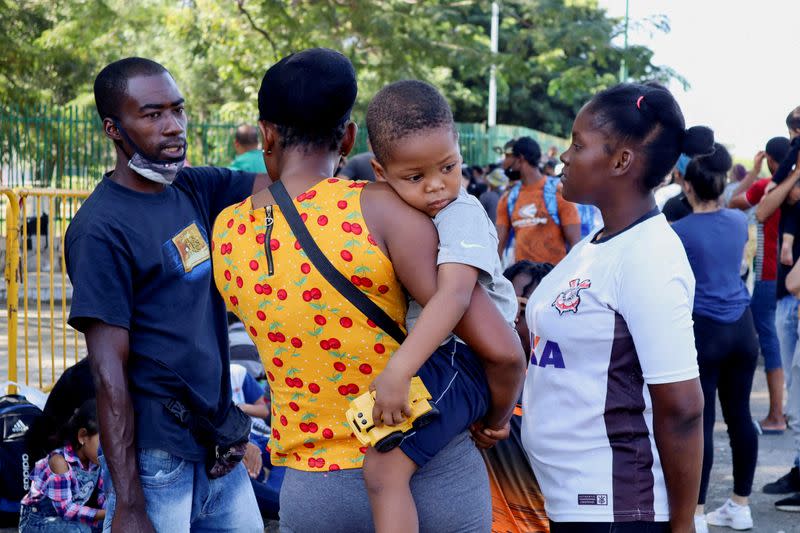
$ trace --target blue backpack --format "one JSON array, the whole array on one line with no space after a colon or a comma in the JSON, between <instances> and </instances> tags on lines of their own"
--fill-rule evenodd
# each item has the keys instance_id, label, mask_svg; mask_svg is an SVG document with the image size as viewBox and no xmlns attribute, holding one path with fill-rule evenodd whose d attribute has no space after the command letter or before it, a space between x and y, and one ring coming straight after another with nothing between
<instances>
[{"instance_id":1,"label":"blue backpack","mask_svg":"<svg viewBox=\"0 0 800 533\"><path fill-rule=\"evenodd\" d=\"M581 238L585 237L591 233L595 228L596 224L595 222L596 218L596 214L599 210L594 205L576 204L577 206L581 222Z\"/></svg>"},{"instance_id":2,"label":"blue backpack","mask_svg":"<svg viewBox=\"0 0 800 533\"><path fill-rule=\"evenodd\" d=\"M545 179L543 194L546 210L556 225L560 225L560 218L558 213L557 194L557 187L561 179L547 176ZM508 210L509 223L511 223L512 217L522 184L521 182L516 182L509 191L508 202L507 206ZM510 224L509 235L506 245L506 250L513 246L514 238L514 232L513 225Z\"/></svg>"},{"instance_id":3,"label":"blue backpack","mask_svg":"<svg viewBox=\"0 0 800 533\"><path fill-rule=\"evenodd\" d=\"M546 210L555 224L560 226L560 218L558 212L557 193L557 189L560 182L559 178L547 176L543 190L543 194ZM590 205L576 204L579 214L581 222L581 238L586 236L594 229L594 224L596 207ZM517 182L509 191L508 204L508 213L509 221L511 221L521 187L521 182ZM513 224L509 230L509 237L505 248L508 249L513 245L514 235Z\"/></svg>"}]
</instances>

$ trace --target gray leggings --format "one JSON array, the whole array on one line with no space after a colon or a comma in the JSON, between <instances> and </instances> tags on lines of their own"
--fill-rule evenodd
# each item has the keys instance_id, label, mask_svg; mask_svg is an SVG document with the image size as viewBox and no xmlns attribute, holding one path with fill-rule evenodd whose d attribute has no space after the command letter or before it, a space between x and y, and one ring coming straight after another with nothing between
<instances>
[{"instance_id":1,"label":"gray leggings","mask_svg":"<svg viewBox=\"0 0 800 533\"><path fill-rule=\"evenodd\" d=\"M421 532L490 532L492 523L492 513L487 471L480 454L470 439L467 432L455 438L411 478L411 487L418 512ZM370 533L375 530L361 469L354 469L323 473L299 471L289 468L286 472L280 495L280 533L344 532L353 533Z\"/></svg>"}]
</instances>

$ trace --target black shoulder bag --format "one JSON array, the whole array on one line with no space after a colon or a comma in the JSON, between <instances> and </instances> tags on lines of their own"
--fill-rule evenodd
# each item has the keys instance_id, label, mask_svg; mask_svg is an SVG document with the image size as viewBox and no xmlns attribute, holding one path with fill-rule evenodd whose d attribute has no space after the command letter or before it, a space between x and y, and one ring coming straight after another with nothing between
<instances>
[{"instance_id":1,"label":"black shoulder bag","mask_svg":"<svg viewBox=\"0 0 800 533\"><path fill-rule=\"evenodd\" d=\"M371 300L336 268L319 248L301 218L292 200L282 183L279 179L270 185L269 189L292 231L310 260L323 276L335 289L355 306L358 310L399 343L403 342L406 336L400 327L387 313Z\"/></svg>"}]
</instances>

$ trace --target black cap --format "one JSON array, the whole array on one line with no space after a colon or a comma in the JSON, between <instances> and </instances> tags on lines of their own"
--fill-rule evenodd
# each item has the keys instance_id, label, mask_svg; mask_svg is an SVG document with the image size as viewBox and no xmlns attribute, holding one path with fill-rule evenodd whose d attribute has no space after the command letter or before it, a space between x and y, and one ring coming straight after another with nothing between
<instances>
[{"instance_id":1,"label":"black cap","mask_svg":"<svg viewBox=\"0 0 800 533\"><path fill-rule=\"evenodd\" d=\"M278 125L316 130L335 127L349 120L351 111L357 95L357 86L354 68L349 59L339 52L324 47L305 50L285 57L268 69L264 76L258 95L259 118Z\"/></svg>"},{"instance_id":2,"label":"black cap","mask_svg":"<svg viewBox=\"0 0 800 533\"><path fill-rule=\"evenodd\" d=\"M538 165L541 158L541 149L537 142L531 137L524 136L519 138L515 143L513 149L513 155L517 156L521 156L530 164L534 166Z\"/></svg>"},{"instance_id":3,"label":"black cap","mask_svg":"<svg viewBox=\"0 0 800 533\"><path fill-rule=\"evenodd\" d=\"M767 154L774 160L779 163L783 161L790 149L790 142L788 138L784 137L774 137L767 142L765 150Z\"/></svg>"}]
</instances>

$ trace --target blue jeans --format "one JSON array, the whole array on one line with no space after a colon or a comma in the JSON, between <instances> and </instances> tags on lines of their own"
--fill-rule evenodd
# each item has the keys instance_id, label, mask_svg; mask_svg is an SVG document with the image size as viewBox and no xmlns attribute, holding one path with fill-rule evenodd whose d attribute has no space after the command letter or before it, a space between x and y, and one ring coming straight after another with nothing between
<instances>
[{"instance_id":1,"label":"blue jeans","mask_svg":"<svg viewBox=\"0 0 800 533\"><path fill-rule=\"evenodd\" d=\"M781 353L776 328L776 281L756 281L750 305L764 363L765 369L768 372L782 367Z\"/></svg>"},{"instance_id":2,"label":"blue jeans","mask_svg":"<svg viewBox=\"0 0 800 533\"><path fill-rule=\"evenodd\" d=\"M30 506L24 505L21 508L19 527L19 533L91 533L97 529L88 524L77 521L67 521L57 515L52 503L48 498L40 504Z\"/></svg>"},{"instance_id":3,"label":"blue jeans","mask_svg":"<svg viewBox=\"0 0 800 533\"><path fill-rule=\"evenodd\" d=\"M776 318L776 325L780 343L781 355L787 391L785 408L788 426L792 430L797 450L795 465L800 466L800 347L798 343L798 308L800 300L792 296L786 296L777 301Z\"/></svg>"},{"instance_id":4,"label":"blue jeans","mask_svg":"<svg viewBox=\"0 0 800 533\"><path fill-rule=\"evenodd\" d=\"M207 477L204 464L187 461L162 450L154 449L140 449L137 454L140 478L145 498L146 512L157 532L236 532L263 533L264 527L246 469L240 464L225 476L210 481ZM107 513L103 531L110 532L115 509L116 497L113 487L107 485Z\"/></svg>"}]
</instances>

